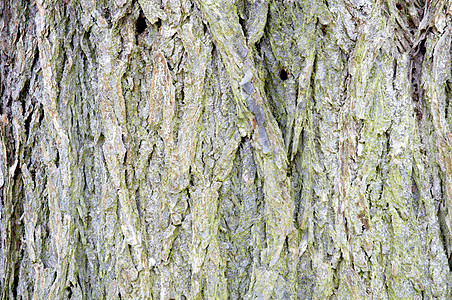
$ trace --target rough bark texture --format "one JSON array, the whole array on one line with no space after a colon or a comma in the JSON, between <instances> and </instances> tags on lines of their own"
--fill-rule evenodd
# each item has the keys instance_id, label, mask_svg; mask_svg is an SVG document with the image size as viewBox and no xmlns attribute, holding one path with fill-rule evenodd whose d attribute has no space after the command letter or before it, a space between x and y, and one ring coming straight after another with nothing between
<instances>
[{"instance_id":1,"label":"rough bark texture","mask_svg":"<svg viewBox=\"0 0 452 300\"><path fill-rule=\"evenodd\" d=\"M0 286L3 299L452 299L452 15L450 0L110 0L1 0L0 7Z\"/></svg>"}]
</instances>

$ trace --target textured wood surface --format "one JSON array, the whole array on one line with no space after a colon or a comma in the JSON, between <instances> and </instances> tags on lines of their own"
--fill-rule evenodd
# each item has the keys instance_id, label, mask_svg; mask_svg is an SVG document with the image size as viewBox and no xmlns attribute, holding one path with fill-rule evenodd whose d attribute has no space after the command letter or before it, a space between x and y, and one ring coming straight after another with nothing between
<instances>
[{"instance_id":1,"label":"textured wood surface","mask_svg":"<svg viewBox=\"0 0 452 300\"><path fill-rule=\"evenodd\" d=\"M124 0L2 0L0 9L0 299L452 299L452 3L448 0Z\"/></svg>"}]
</instances>

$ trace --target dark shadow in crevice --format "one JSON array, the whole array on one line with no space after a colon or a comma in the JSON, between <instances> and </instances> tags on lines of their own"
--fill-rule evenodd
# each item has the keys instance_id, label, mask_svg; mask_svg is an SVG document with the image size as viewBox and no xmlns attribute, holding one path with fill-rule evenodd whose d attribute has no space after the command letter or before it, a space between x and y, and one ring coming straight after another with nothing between
<instances>
[{"instance_id":1,"label":"dark shadow in crevice","mask_svg":"<svg viewBox=\"0 0 452 300\"><path fill-rule=\"evenodd\" d=\"M146 31L147 27L148 27L146 19L143 13L144 12L140 12L140 14L136 22L136 30L137 34L141 34Z\"/></svg>"},{"instance_id":2,"label":"dark shadow in crevice","mask_svg":"<svg viewBox=\"0 0 452 300\"><path fill-rule=\"evenodd\" d=\"M242 28L244 35L247 36L246 23L246 22L239 14L239 22Z\"/></svg>"},{"instance_id":3,"label":"dark shadow in crevice","mask_svg":"<svg viewBox=\"0 0 452 300\"><path fill-rule=\"evenodd\" d=\"M13 299L17 299L18 292L18 288L20 276L20 263L21 261L22 260L18 259L15 264L14 267L14 275L12 289ZM21 249L19 258L23 257L23 249L22 251Z\"/></svg>"},{"instance_id":4,"label":"dark shadow in crevice","mask_svg":"<svg viewBox=\"0 0 452 300\"><path fill-rule=\"evenodd\" d=\"M438 209L437 214L439 225L439 232L440 238L444 248L445 253L448 259L448 263L449 269L452 273L452 256L451 237L451 233L448 228L447 223L448 213L447 208L445 204L443 184L445 183L441 179L441 185L440 197L436 197L438 205Z\"/></svg>"}]
</instances>

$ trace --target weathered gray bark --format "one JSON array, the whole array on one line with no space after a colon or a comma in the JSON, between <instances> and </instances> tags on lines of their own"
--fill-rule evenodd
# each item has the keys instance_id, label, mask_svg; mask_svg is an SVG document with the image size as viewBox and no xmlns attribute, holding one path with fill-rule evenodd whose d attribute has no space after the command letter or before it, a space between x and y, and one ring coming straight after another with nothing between
<instances>
[{"instance_id":1,"label":"weathered gray bark","mask_svg":"<svg viewBox=\"0 0 452 300\"><path fill-rule=\"evenodd\" d=\"M0 286L2 299L443 299L452 299L452 67L451 63L452 23L450 0L236 0L31 0L4 0L0 2Z\"/></svg>"}]
</instances>

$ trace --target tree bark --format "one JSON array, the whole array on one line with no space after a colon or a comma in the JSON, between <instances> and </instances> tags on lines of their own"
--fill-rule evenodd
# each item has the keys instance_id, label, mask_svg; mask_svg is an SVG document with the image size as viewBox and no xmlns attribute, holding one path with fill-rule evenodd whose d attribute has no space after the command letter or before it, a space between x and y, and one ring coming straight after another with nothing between
<instances>
[{"instance_id":1,"label":"tree bark","mask_svg":"<svg viewBox=\"0 0 452 300\"><path fill-rule=\"evenodd\" d=\"M114 0L5 0L0 2L0 299L452 299L452 4L449 0Z\"/></svg>"}]
</instances>

